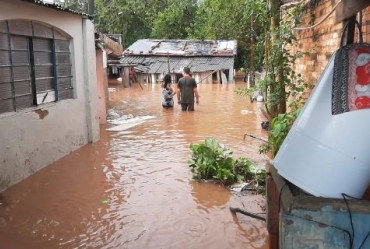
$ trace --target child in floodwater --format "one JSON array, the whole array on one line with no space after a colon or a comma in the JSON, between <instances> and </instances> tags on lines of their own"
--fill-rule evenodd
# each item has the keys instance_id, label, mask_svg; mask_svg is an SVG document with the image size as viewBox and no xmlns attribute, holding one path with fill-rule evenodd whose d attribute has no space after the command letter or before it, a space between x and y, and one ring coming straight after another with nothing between
<instances>
[{"instance_id":1,"label":"child in floodwater","mask_svg":"<svg viewBox=\"0 0 370 249\"><path fill-rule=\"evenodd\" d=\"M165 108L171 108L174 106L174 102L173 97L176 93L172 88L171 84L172 84L171 76L169 74L165 74L163 81L164 80L162 92L163 96L162 101L162 106Z\"/></svg>"}]
</instances>

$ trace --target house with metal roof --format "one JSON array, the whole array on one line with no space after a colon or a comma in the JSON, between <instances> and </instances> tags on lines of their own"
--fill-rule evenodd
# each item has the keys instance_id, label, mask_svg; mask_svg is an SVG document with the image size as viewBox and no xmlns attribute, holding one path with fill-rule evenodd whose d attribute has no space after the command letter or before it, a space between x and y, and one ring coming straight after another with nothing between
<instances>
[{"instance_id":1,"label":"house with metal roof","mask_svg":"<svg viewBox=\"0 0 370 249\"><path fill-rule=\"evenodd\" d=\"M189 67L193 76L198 83L229 82L233 82L234 78L234 58L236 54L237 44L235 40L166 40L144 39L139 40L123 51L122 57L120 61L121 65L125 68L125 81L128 82L128 68L134 67L139 80L150 83L154 83L161 82L164 74L169 73L173 76L172 78L177 81L181 75L182 71L184 67Z\"/></svg>"},{"instance_id":2,"label":"house with metal roof","mask_svg":"<svg viewBox=\"0 0 370 249\"><path fill-rule=\"evenodd\" d=\"M98 141L100 134L99 125L96 71L96 59L94 35L94 26L89 15L64 8L60 5L36 0L0 0L0 138L0 192L62 157L90 142Z\"/></svg>"}]
</instances>

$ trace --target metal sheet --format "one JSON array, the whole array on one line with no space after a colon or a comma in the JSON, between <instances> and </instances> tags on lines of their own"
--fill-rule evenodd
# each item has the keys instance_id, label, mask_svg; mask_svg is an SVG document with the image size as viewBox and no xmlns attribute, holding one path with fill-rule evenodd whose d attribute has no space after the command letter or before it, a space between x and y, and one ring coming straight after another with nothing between
<instances>
[{"instance_id":1,"label":"metal sheet","mask_svg":"<svg viewBox=\"0 0 370 249\"><path fill-rule=\"evenodd\" d=\"M231 56L236 55L237 44L236 40L206 40L202 41L198 40L163 40L147 39L139 40L126 49L123 54L125 55L136 56L148 55L149 56L164 56L168 55L177 56Z\"/></svg>"}]
</instances>

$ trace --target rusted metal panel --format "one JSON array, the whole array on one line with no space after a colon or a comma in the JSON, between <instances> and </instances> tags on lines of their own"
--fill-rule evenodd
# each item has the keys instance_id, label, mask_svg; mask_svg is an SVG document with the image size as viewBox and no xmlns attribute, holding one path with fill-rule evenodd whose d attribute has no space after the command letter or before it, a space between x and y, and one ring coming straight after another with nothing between
<instances>
[{"instance_id":1,"label":"rusted metal panel","mask_svg":"<svg viewBox=\"0 0 370 249\"><path fill-rule=\"evenodd\" d=\"M348 233L342 229L337 228L333 225L327 225L321 222L317 222L309 220L305 214L307 212L303 211L299 212L303 217L299 217L299 215L282 215L281 228L281 240L280 249L314 248L317 249L346 249L350 248L350 237ZM321 220L321 216L319 220Z\"/></svg>"},{"instance_id":2,"label":"rusted metal panel","mask_svg":"<svg viewBox=\"0 0 370 249\"><path fill-rule=\"evenodd\" d=\"M197 40L166 40L146 39L142 39L137 41L129 47L124 51L124 55L129 56L141 55L142 56L146 55L147 56L218 56L233 57L236 53L237 45L237 41L233 40L207 40L203 41Z\"/></svg>"},{"instance_id":3,"label":"rusted metal panel","mask_svg":"<svg viewBox=\"0 0 370 249\"><path fill-rule=\"evenodd\" d=\"M118 57L122 55L123 50L122 46L118 43L114 41L107 36L105 35L103 35L103 41L106 46L107 54L111 54L111 53Z\"/></svg>"},{"instance_id":4,"label":"rusted metal panel","mask_svg":"<svg viewBox=\"0 0 370 249\"><path fill-rule=\"evenodd\" d=\"M278 203L279 217L279 249L286 249L306 248L327 249L370 248L370 209L369 201L348 199L339 199L323 198L311 196L303 192L279 176L275 168L271 166L271 175L279 195L271 195L271 186L268 185L267 197L268 203L268 215L273 213L276 207L270 203ZM273 228L274 216L269 215L267 224L269 232L276 232Z\"/></svg>"}]
</instances>

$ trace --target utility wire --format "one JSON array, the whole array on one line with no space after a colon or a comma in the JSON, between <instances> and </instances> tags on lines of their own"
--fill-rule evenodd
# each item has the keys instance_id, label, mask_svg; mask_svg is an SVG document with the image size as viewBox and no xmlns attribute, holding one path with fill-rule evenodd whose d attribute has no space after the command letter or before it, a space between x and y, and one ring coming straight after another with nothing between
<instances>
[{"instance_id":1,"label":"utility wire","mask_svg":"<svg viewBox=\"0 0 370 249\"><path fill-rule=\"evenodd\" d=\"M316 27L322 23L334 12L337 7L342 1L343 0L339 0L334 6L330 12L323 18L317 23L311 26L299 28L300 27L294 28L292 29L295 30L299 31L311 29Z\"/></svg>"}]
</instances>

